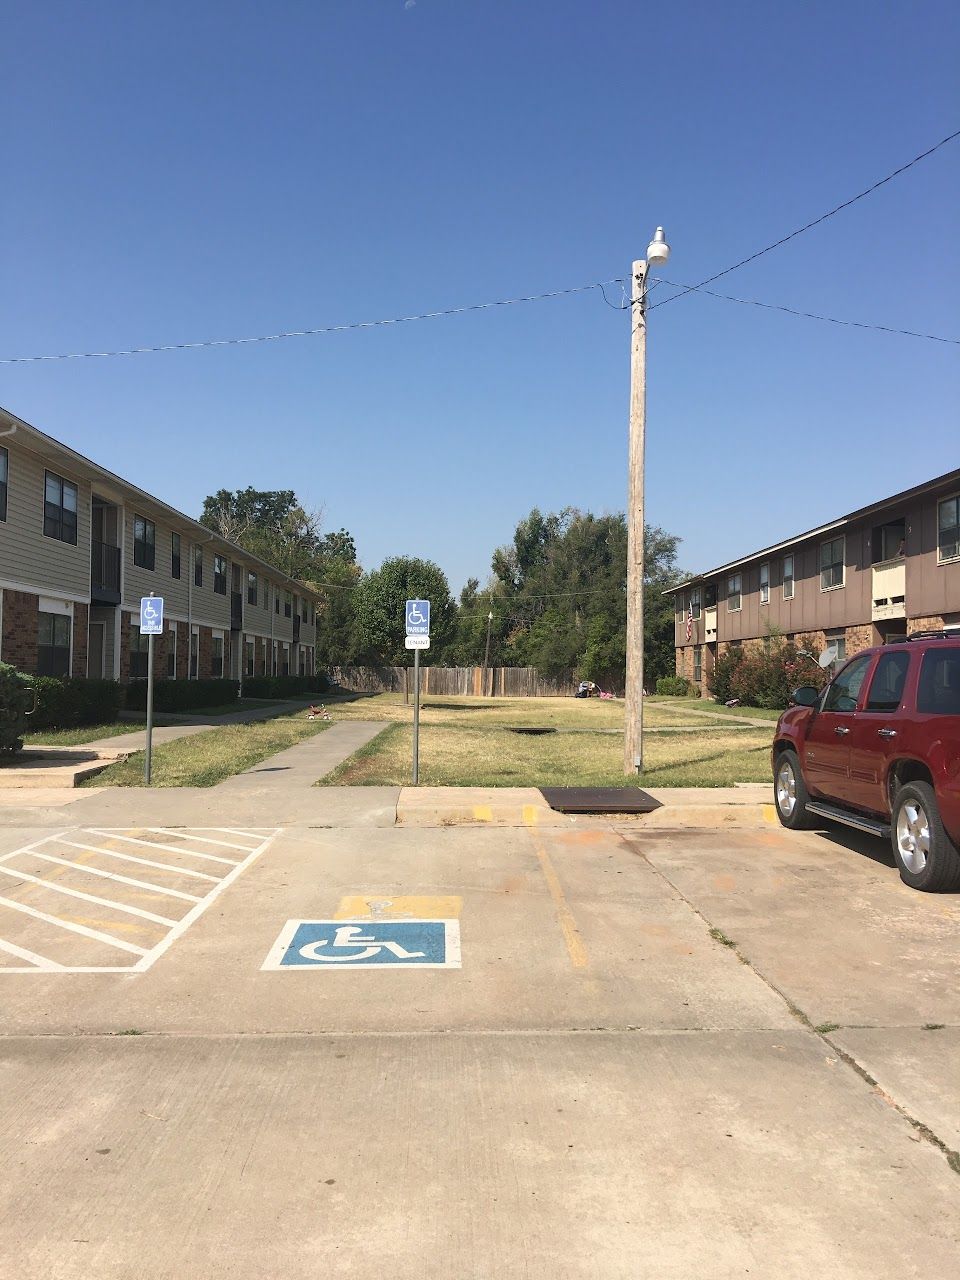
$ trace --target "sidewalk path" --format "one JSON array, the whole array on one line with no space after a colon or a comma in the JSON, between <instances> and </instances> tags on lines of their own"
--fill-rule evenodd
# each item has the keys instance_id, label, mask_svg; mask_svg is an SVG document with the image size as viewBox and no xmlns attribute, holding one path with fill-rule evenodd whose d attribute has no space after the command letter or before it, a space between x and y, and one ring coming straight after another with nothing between
<instances>
[{"instance_id":1,"label":"sidewalk path","mask_svg":"<svg viewBox=\"0 0 960 1280\"><path fill-rule=\"evenodd\" d=\"M714 722L721 721L731 726L746 725L769 729L772 735L776 722L772 720L731 715L720 712L713 712L693 706L685 706L681 707L659 702L653 705L678 714L688 714L705 718Z\"/></svg>"},{"instance_id":2,"label":"sidewalk path","mask_svg":"<svg viewBox=\"0 0 960 1280\"><path fill-rule=\"evenodd\" d=\"M285 702L214 717L202 718L185 716L182 723L175 725L155 724L153 730L153 744L159 745L228 725L252 723L298 712L310 706L312 699ZM123 751L129 753L145 750L147 733L143 730L131 733L121 734L84 744L85 750Z\"/></svg>"},{"instance_id":3,"label":"sidewalk path","mask_svg":"<svg viewBox=\"0 0 960 1280\"><path fill-rule=\"evenodd\" d=\"M243 773L227 778L215 788L217 793L267 794L309 787L390 726L390 721L369 722L352 721L338 723L316 736L267 758Z\"/></svg>"}]
</instances>

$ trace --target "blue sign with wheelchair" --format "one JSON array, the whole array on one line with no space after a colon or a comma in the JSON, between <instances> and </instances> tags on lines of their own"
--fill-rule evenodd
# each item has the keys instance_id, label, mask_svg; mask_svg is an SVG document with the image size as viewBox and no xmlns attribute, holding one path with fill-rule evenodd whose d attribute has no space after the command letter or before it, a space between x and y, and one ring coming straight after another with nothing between
<instances>
[{"instance_id":1,"label":"blue sign with wheelchair","mask_svg":"<svg viewBox=\"0 0 960 1280\"><path fill-rule=\"evenodd\" d=\"M330 970L357 968L461 968L459 925L457 920L428 919L424 920L294 920L288 921L262 966L263 971L293 968L318 968Z\"/></svg>"},{"instance_id":2,"label":"blue sign with wheelchair","mask_svg":"<svg viewBox=\"0 0 960 1280\"><path fill-rule=\"evenodd\" d=\"M407 636L418 635L429 635L430 623L430 601L416 600L406 600L405 616L406 632Z\"/></svg>"},{"instance_id":3,"label":"blue sign with wheelchair","mask_svg":"<svg viewBox=\"0 0 960 1280\"><path fill-rule=\"evenodd\" d=\"M163 635L163 621L164 599L159 597L152 596L140 598L140 633L147 635Z\"/></svg>"}]
</instances>

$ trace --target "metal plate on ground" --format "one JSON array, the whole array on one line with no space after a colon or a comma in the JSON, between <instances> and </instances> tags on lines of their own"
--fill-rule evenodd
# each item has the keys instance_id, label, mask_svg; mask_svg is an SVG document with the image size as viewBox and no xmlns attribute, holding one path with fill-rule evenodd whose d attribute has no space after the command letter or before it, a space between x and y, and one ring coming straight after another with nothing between
<instances>
[{"instance_id":1,"label":"metal plate on ground","mask_svg":"<svg viewBox=\"0 0 960 1280\"><path fill-rule=\"evenodd\" d=\"M518 734L536 736L557 733L556 727L538 726L507 726L508 731Z\"/></svg>"},{"instance_id":2,"label":"metal plate on ground","mask_svg":"<svg viewBox=\"0 0 960 1280\"><path fill-rule=\"evenodd\" d=\"M660 803L644 791L634 787L610 788L545 787L539 789L551 809L564 813L646 813L661 807Z\"/></svg>"}]
</instances>

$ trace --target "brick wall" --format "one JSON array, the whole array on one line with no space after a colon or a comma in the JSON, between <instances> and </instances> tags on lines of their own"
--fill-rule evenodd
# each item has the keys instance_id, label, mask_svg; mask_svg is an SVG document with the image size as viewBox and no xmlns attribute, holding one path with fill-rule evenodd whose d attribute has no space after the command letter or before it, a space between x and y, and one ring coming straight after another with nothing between
<instances>
[{"instance_id":1,"label":"brick wall","mask_svg":"<svg viewBox=\"0 0 960 1280\"><path fill-rule=\"evenodd\" d=\"M877 629L870 623L846 628L845 633L847 657L876 646L881 642Z\"/></svg>"},{"instance_id":2,"label":"brick wall","mask_svg":"<svg viewBox=\"0 0 960 1280\"><path fill-rule=\"evenodd\" d=\"M906 625L906 631L909 636L921 631L934 630L943 630L946 619L940 616L926 616L908 619Z\"/></svg>"},{"instance_id":3,"label":"brick wall","mask_svg":"<svg viewBox=\"0 0 960 1280\"><path fill-rule=\"evenodd\" d=\"M89 608L86 603L75 603L73 621L73 655L72 672L73 676L87 677L88 671Z\"/></svg>"},{"instance_id":4,"label":"brick wall","mask_svg":"<svg viewBox=\"0 0 960 1280\"><path fill-rule=\"evenodd\" d=\"M212 678L212 629L201 625L199 631L199 653L198 678L203 679Z\"/></svg>"},{"instance_id":5,"label":"brick wall","mask_svg":"<svg viewBox=\"0 0 960 1280\"><path fill-rule=\"evenodd\" d=\"M35 594L3 589L3 629L1 654L3 661L29 673L35 673L37 665L38 616L38 598Z\"/></svg>"},{"instance_id":6,"label":"brick wall","mask_svg":"<svg viewBox=\"0 0 960 1280\"><path fill-rule=\"evenodd\" d=\"M120 679L123 683L130 679L130 661L131 625L129 615L121 610L120 633Z\"/></svg>"}]
</instances>

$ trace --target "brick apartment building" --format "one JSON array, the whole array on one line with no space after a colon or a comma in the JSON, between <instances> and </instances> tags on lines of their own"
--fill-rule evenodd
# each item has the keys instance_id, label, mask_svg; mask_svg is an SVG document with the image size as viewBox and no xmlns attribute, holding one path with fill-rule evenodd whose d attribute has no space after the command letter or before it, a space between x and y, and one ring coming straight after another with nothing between
<instances>
[{"instance_id":1,"label":"brick apartment building","mask_svg":"<svg viewBox=\"0 0 960 1280\"><path fill-rule=\"evenodd\" d=\"M840 660L866 648L893 641L922 630L960 627L960 469L691 578L674 588L676 672L697 683L705 694L717 658L730 648L769 645L776 633L793 640L809 639L821 648L835 647Z\"/></svg>"},{"instance_id":2,"label":"brick apartment building","mask_svg":"<svg viewBox=\"0 0 960 1280\"><path fill-rule=\"evenodd\" d=\"M155 667L159 676L178 679L314 673L317 597L308 587L0 408L0 659L30 673L130 679L146 675L147 639L139 633L139 600L152 592L165 600L165 634L155 639Z\"/></svg>"}]
</instances>

